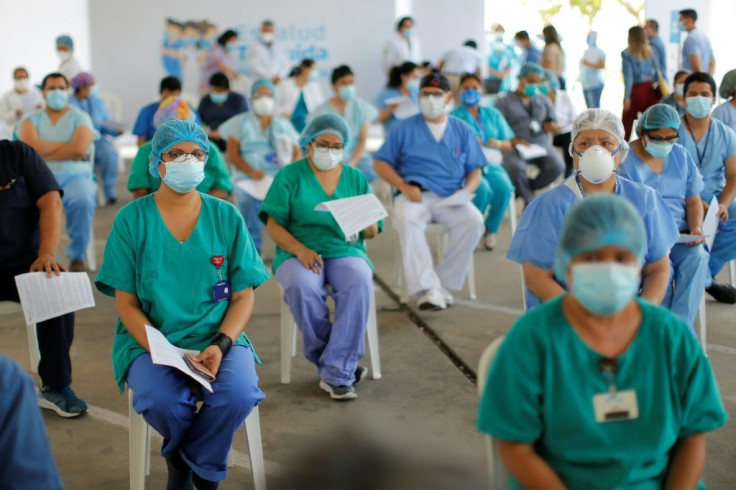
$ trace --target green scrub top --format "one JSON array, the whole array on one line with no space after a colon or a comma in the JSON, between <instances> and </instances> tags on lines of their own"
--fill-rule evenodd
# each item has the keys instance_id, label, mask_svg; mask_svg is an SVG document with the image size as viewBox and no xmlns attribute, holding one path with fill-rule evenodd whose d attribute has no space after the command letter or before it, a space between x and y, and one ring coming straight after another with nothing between
<instances>
[{"instance_id":1,"label":"green scrub top","mask_svg":"<svg viewBox=\"0 0 736 490\"><path fill-rule=\"evenodd\" d=\"M642 320L635 338L625 353L620 357L615 379L618 390L636 390L639 415L636 420L596 423L593 405L593 395L608 392L608 381L598 367L602 356L588 347L575 332L563 314L562 295L531 310L518 319L501 346L490 368L488 380L479 407L478 430L502 441L535 444L536 450L570 489L612 489L616 488L663 489L668 467L670 452L679 439L714 430L726 424L727 418L709 362L688 327L668 310L636 299L642 310ZM511 477L511 488L522 488Z\"/></svg>"},{"instance_id":2,"label":"green scrub top","mask_svg":"<svg viewBox=\"0 0 736 490\"><path fill-rule=\"evenodd\" d=\"M223 255L222 277L231 283L232 291L237 292L251 287L255 288L267 280L270 276L259 256L238 209L228 202L200 193L202 204L198 221L190 237L183 244L175 239L166 226L151 194L124 206L117 215L105 249L102 266L95 280L96 287L104 294L114 297L116 289L138 296L143 312L154 327L158 328L172 344L185 349L204 350L216 334L228 308L229 301L213 302L211 289L219 280L217 268L211 262L213 256ZM122 394L128 368L135 358L145 352L118 319L114 339L112 357L115 378ZM250 341L243 332L234 344L253 347Z\"/></svg>"},{"instance_id":3,"label":"green scrub top","mask_svg":"<svg viewBox=\"0 0 736 490\"><path fill-rule=\"evenodd\" d=\"M372 193L368 181L360 170L346 165L342 165L342 172L336 189L332 196L327 195L306 159L303 159L283 167L277 174L262 204L259 215L264 224L271 217L305 246L319 254L325 259L355 256L365 259L372 268L372 263L368 257L363 239L358 239L354 246L347 242L332 214L328 212L315 211L315 207L322 202ZM295 256L277 246L273 266L274 273L285 260ZM380 232L383 225L381 220L378 224Z\"/></svg>"},{"instance_id":4,"label":"green scrub top","mask_svg":"<svg viewBox=\"0 0 736 490\"><path fill-rule=\"evenodd\" d=\"M233 188L231 177L222 154L216 144L210 142L209 149L209 155L205 167L205 179L195 188L200 192L209 193L213 188L223 190L230 193ZM129 191L142 188L147 189L151 192L155 192L160 186L161 179L152 176L149 172L149 159L153 143L149 141L140 146L131 166L127 186Z\"/></svg>"}]
</instances>

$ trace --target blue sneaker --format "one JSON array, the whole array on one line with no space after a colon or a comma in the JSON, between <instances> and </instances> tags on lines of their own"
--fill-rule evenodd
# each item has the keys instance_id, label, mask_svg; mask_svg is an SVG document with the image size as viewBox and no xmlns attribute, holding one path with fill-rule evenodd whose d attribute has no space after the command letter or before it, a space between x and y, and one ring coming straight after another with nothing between
<instances>
[{"instance_id":1,"label":"blue sneaker","mask_svg":"<svg viewBox=\"0 0 736 490\"><path fill-rule=\"evenodd\" d=\"M87 404L74 393L70 386L66 386L60 390L52 390L41 387L39 391L38 403L41 408L53 410L60 416L66 418L72 418L80 416L87 412L88 408Z\"/></svg>"}]
</instances>

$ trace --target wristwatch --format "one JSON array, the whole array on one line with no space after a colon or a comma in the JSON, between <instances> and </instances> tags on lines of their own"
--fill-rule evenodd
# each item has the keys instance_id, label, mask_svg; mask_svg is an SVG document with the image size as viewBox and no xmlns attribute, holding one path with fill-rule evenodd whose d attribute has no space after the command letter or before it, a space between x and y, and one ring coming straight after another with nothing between
<instances>
[{"instance_id":1,"label":"wristwatch","mask_svg":"<svg viewBox=\"0 0 736 490\"><path fill-rule=\"evenodd\" d=\"M210 345L215 345L219 347L222 353L223 357L225 356L230 349L232 347L233 343L229 336L221 332L211 341Z\"/></svg>"}]
</instances>

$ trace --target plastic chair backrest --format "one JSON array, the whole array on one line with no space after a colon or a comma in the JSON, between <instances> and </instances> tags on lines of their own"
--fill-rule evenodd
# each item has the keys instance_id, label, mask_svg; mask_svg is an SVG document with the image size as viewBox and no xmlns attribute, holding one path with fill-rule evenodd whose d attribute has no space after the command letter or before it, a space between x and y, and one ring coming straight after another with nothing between
<instances>
[{"instance_id":1,"label":"plastic chair backrest","mask_svg":"<svg viewBox=\"0 0 736 490\"><path fill-rule=\"evenodd\" d=\"M497 445L493 439L489 435L484 435L485 441L490 487L495 490L507 488L508 476L501 462ZM487 380L489 370L494 358L504 339L502 336L493 341L484 351L481 356L477 373L477 384L479 396L482 396Z\"/></svg>"}]
</instances>

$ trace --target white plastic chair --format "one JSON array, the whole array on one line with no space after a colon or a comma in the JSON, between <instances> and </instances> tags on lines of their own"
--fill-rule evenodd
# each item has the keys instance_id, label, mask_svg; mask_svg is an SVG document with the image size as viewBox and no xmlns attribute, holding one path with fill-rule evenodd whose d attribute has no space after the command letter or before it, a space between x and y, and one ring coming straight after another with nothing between
<instances>
[{"instance_id":1,"label":"white plastic chair","mask_svg":"<svg viewBox=\"0 0 736 490\"><path fill-rule=\"evenodd\" d=\"M40 354L36 332L36 323L26 324L26 330L29 350L30 362L30 369L32 373L37 373L38 365L40 361ZM0 301L0 304L3 308L3 313L9 313L22 312L22 308L20 304L12 301Z\"/></svg>"},{"instance_id":2,"label":"white plastic chair","mask_svg":"<svg viewBox=\"0 0 736 490\"><path fill-rule=\"evenodd\" d=\"M508 479L507 473L501 462L497 445L491 436L484 435L486 450L489 475L490 488L497 490L506 488ZM489 369L494 358L504 339L502 336L493 341L483 352L480 359L477 375L477 385L479 397L483 395L486 383Z\"/></svg>"},{"instance_id":3,"label":"white plastic chair","mask_svg":"<svg viewBox=\"0 0 736 490\"><path fill-rule=\"evenodd\" d=\"M150 428L141 415L135 412L132 405L133 397L133 391L129 389L129 460L130 490L145 490L145 477L150 474ZM265 466L263 455L260 425L259 407L255 406L251 411L244 423L255 490L266 490Z\"/></svg>"},{"instance_id":4,"label":"white plastic chair","mask_svg":"<svg viewBox=\"0 0 736 490\"><path fill-rule=\"evenodd\" d=\"M699 308L698 320L699 326L700 336L699 334L702 349L704 354L707 356L706 322L706 304L705 295L703 295Z\"/></svg>"},{"instance_id":5,"label":"white plastic chair","mask_svg":"<svg viewBox=\"0 0 736 490\"><path fill-rule=\"evenodd\" d=\"M281 303L280 313L281 339L281 380L282 384L289 384L291 381L291 368L292 358L297 355L297 327L288 305L283 299L283 288L280 287ZM366 330L366 334L371 365L372 379L380 379L382 375L381 371L377 324L375 293L375 289L372 289L371 300Z\"/></svg>"}]
</instances>

